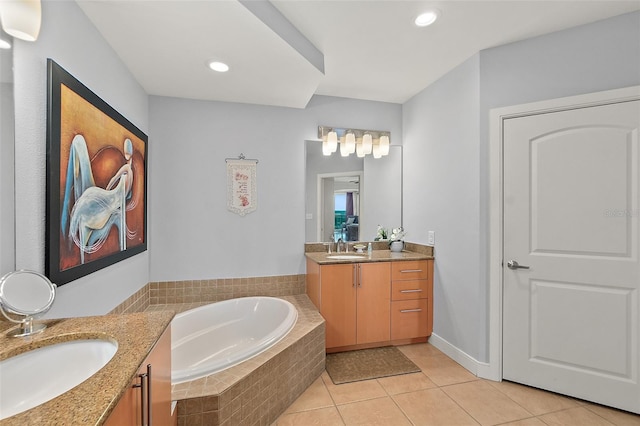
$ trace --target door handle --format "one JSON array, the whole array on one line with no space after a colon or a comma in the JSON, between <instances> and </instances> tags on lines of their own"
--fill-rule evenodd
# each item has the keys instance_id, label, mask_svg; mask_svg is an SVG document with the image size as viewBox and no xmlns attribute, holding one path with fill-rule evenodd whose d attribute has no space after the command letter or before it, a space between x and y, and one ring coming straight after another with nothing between
<instances>
[{"instance_id":1,"label":"door handle","mask_svg":"<svg viewBox=\"0 0 640 426\"><path fill-rule=\"evenodd\" d=\"M518 262L514 260L510 260L507 264L508 268L513 270L522 269L529 269L529 266L519 265L519 263Z\"/></svg>"}]
</instances>

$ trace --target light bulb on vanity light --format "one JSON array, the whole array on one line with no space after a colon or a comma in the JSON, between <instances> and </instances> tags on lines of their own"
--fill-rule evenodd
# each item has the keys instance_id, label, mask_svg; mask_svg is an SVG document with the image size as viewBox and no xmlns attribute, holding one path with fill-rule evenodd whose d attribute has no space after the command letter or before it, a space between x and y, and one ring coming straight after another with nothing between
<instances>
[{"instance_id":1,"label":"light bulb on vanity light","mask_svg":"<svg viewBox=\"0 0 640 426\"><path fill-rule=\"evenodd\" d=\"M385 156L389 154L390 144L389 140L389 136L385 135L381 135L380 138L379 142L380 148L380 155Z\"/></svg>"},{"instance_id":2,"label":"light bulb on vanity light","mask_svg":"<svg viewBox=\"0 0 640 426\"><path fill-rule=\"evenodd\" d=\"M334 131L330 131L327 135L327 143L329 148L332 153L337 151L338 143L337 134L338 133Z\"/></svg>"},{"instance_id":3,"label":"light bulb on vanity light","mask_svg":"<svg viewBox=\"0 0 640 426\"><path fill-rule=\"evenodd\" d=\"M380 146L379 144L374 144L372 148L373 157L374 159L378 159L382 157Z\"/></svg>"},{"instance_id":4,"label":"light bulb on vanity light","mask_svg":"<svg viewBox=\"0 0 640 426\"><path fill-rule=\"evenodd\" d=\"M349 154L354 153L356 150L356 141L355 134L350 131L345 134L345 140L346 148Z\"/></svg>"},{"instance_id":5,"label":"light bulb on vanity light","mask_svg":"<svg viewBox=\"0 0 640 426\"><path fill-rule=\"evenodd\" d=\"M0 2L0 13L3 30L9 35L22 40L29 41L35 41L38 37L41 25L41 5L40 0L14 0L12 1L4 1Z\"/></svg>"},{"instance_id":6,"label":"light bulb on vanity light","mask_svg":"<svg viewBox=\"0 0 640 426\"><path fill-rule=\"evenodd\" d=\"M365 157L364 146L362 141L357 141L356 144L356 154L358 158L362 158Z\"/></svg>"},{"instance_id":7,"label":"light bulb on vanity light","mask_svg":"<svg viewBox=\"0 0 640 426\"><path fill-rule=\"evenodd\" d=\"M348 157L350 154L349 149L346 142L344 140L340 142L340 153L342 157Z\"/></svg>"},{"instance_id":8,"label":"light bulb on vanity light","mask_svg":"<svg viewBox=\"0 0 640 426\"><path fill-rule=\"evenodd\" d=\"M372 135L369 133L365 133L363 136L362 142L363 146L363 150L364 154L371 154L372 152L372 148L373 144L372 139Z\"/></svg>"}]
</instances>

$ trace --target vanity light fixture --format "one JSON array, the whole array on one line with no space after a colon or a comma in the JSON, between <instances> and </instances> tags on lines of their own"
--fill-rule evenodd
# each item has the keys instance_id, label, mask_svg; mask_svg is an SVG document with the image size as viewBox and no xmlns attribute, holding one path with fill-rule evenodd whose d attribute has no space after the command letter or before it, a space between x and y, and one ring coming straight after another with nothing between
<instances>
[{"instance_id":1,"label":"vanity light fixture","mask_svg":"<svg viewBox=\"0 0 640 426\"><path fill-rule=\"evenodd\" d=\"M386 131L380 131L336 128L324 126L318 126L318 136L322 141L322 147L323 155L328 156L337 151L338 145L340 146L340 155L346 157L353 153L361 158L369 154L374 154L374 158L379 158L389 154L390 136L390 132Z\"/></svg>"},{"instance_id":2,"label":"vanity light fixture","mask_svg":"<svg viewBox=\"0 0 640 426\"><path fill-rule=\"evenodd\" d=\"M36 41L39 34L41 23L41 5L40 0L14 0L10 1L0 1L0 18L2 22L2 28L10 36L27 41Z\"/></svg>"},{"instance_id":3,"label":"vanity light fixture","mask_svg":"<svg viewBox=\"0 0 640 426\"><path fill-rule=\"evenodd\" d=\"M438 9L433 9L419 15L415 20L415 25L421 27L425 27L430 25L434 23L438 19L439 13Z\"/></svg>"}]
</instances>

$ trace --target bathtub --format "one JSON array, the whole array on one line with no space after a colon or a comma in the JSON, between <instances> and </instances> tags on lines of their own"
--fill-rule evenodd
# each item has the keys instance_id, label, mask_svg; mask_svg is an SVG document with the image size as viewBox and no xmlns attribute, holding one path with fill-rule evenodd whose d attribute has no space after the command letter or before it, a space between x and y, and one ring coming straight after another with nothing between
<instances>
[{"instance_id":1,"label":"bathtub","mask_svg":"<svg viewBox=\"0 0 640 426\"><path fill-rule=\"evenodd\" d=\"M297 321L297 310L291 303L285 300L271 297L245 297L205 305L176 315L171 323L172 345L172 384L194 380L229 368L259 354L275 344L288 334Z\"/></svg>"}]
</instances>

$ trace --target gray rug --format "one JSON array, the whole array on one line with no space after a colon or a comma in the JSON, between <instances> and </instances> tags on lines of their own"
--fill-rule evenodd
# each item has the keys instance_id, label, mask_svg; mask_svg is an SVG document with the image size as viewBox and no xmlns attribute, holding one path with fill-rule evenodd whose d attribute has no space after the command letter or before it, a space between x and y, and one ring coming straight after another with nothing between
<instances>
[{"instance_id":1,"label":"gray rug","mask_svg":"<svg viewBox=\"0 0 640 426\"><path fill-rule=\"evenodd\" d=\"M339 384L378 378L411 373L422 371L398 349L392 346L385 347L343 352L326 355L326 369L334 384Z\"/></svg>"}]
</instances>

